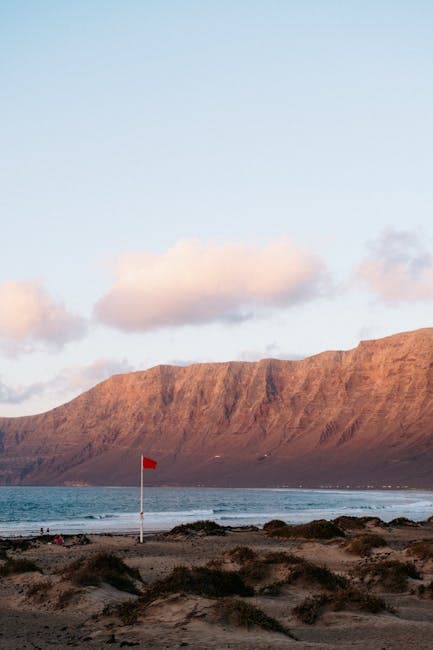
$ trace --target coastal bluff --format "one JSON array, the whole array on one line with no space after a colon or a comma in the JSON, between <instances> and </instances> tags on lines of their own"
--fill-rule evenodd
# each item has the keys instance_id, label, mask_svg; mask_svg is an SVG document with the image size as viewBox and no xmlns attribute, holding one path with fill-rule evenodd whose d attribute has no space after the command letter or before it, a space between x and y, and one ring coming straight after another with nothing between
<instances>
[{"instance_id":1,"label":"coastal bluff","mask_svg":"<svg viewBox=\"0 0 433 650\"><path fill-rule=\"evenodd\" d=\"M433 327L374 340L362 341L354 350L325 352L297 361L270 359L254 362L203 363L183 367L162 365L148 370L113 376L68 403L42 414L15 418L0 418L0 485L133 485L137 483L140 452L158 460L158 471L146 473L146 483L156 485L189 485L270 487L373 486L433 487Z\"/></svg>"}]
</instances>

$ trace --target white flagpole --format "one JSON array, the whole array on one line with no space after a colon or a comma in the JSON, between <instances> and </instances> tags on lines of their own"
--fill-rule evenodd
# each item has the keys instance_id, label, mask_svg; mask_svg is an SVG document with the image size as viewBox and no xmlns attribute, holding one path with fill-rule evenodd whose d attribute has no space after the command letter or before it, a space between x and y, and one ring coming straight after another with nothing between
<instances>
[{"instance_id":1,"label":"white flagpole","mask_svg":"<svg viewBox=\"0 0 433 650\"><path fill-rule=\"evenodd\" d=\"M140 502L140 543L143 543L143 523L144 518L143 505L143 455L141 455L141 481Z\"/></svg>"}]
</instances>

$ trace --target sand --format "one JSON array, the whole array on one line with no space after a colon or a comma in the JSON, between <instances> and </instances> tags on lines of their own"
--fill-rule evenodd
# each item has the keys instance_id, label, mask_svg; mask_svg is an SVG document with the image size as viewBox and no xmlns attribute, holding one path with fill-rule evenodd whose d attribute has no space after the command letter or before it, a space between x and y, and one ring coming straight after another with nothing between
<instances>
[{"instance_id":1,"label":"sand","mask_svg":"<svg viewBox=\"0 0 433 650\"><path fill-rule=\"evenodd\" d=\"M417 540L433 540L433 523L426 522L421 525L382 526L368 523L363 530L346 530L347 537L324 540L288 539L270 536L263 530L229 530L224 536L148 534L141 546L133 535L88 535L89 544L81 545L76 537L66 538L64 547L51 544L45 539L33 539L28 549L6 548L6 557L34 561L41 570L12 574L0 578L0 646L3 650L59 648L179 648L227 650L298 648L364 648L381 650L433 648L433 600L429 590L420 595L419 585L428 585L433 578L433 558L413 556L407 547ZM240 599L256 606L283 625L295 638L255 626L246 628L229 619L223 620L216 615L215 599L195 594L171 593L155 599L146 606L133 624L124 625L115 610L115 606L126 601L137 601L139 597L104 583L93 586L78 586L64 577L64 568L76 559L93 557L101 552L114 553L130 567L138 569L142 580L134 583L140 593L159 580L169 575L176 566L206 566L210 561L213 568L240 571L244 565L230 554L230 549L246 546L253 550L260 562L270 553L277 551L290 553L349 577L352 585L369 594L383 598L387 606L395 609L374 614L355 610L350 603L344 611L325 610L314 624L305 624L292 612L306 597L326 591L312 580L286 580L288 570L284 563L268 565L263 575L251 572L254 595ZM396 592L382 581L368 575L362 582L352 574L356 567L383 560L412 561L421 578L409 578L405 587ZM371 555L364 557L348 552L348 538L365 533L379 534L385 541L385 545L372 550ZM280 594L266 593L266 586L281 582Z\"/></svg>"}]
</instances>

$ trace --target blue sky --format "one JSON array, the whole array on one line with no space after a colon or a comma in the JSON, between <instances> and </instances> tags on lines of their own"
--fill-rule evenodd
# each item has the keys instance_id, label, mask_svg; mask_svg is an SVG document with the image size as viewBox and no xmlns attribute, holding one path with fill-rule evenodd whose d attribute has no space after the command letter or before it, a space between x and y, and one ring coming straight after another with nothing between
<instances>
[{"instance_id":1,"label":"blue sky","mask_svg":"<svg viewBox=\"0 0 433 650\"><path fill-rule=\"evenodd\" d=\"M374 338L398 331L430 326L433 296L432 189L433 137L432 120L433 6L428 2L187 2L46 2L4 1L0 4L0 210L3 242L0 265L0 415L20 415L45 410L68 399L113 372L145 368L160 363L303 356L330 348L347 349L363 338Z\"/></svg>"}]
</instances>

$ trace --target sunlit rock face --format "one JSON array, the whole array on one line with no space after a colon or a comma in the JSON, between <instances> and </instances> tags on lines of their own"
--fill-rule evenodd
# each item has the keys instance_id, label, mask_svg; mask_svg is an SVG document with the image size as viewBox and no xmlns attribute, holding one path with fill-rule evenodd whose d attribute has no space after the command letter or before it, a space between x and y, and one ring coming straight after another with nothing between
<instances>
[{"instance_id":1,"label":"sunlit rock face","mask_svg":"<svg viewBox=\"0 0 433 650\"><path fill-rule=\"evenodd\" d=\"M421 487L433 487L433 329L423 329L378 340L361 342L356 349L345 352L326 352L301 361L266 360L255 362L204 363L187 367L161 366L145 371L114 376L66 404L41 415L18 418L0 418L0 484L64 484L135 485L139 469L139 456L142 452L158 461L158 470L146 473L146 481L151 484L230 486L379 486L383 485Z\"/></svg>"}]
</instances>

